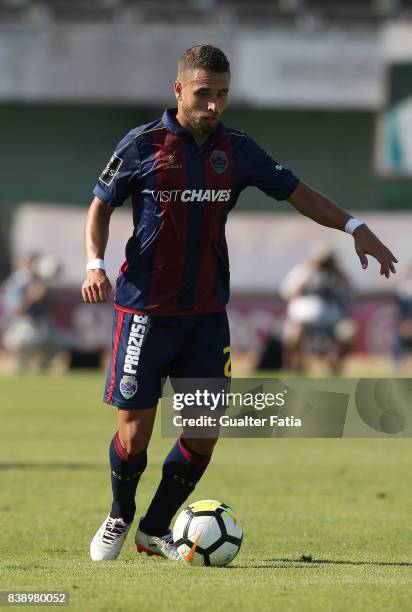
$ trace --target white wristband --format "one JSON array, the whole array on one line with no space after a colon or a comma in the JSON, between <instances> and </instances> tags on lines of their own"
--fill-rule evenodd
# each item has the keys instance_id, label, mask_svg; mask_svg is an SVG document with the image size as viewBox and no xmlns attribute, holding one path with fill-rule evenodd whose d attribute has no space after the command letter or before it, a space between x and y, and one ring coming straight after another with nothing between
<instances>
[{"instance_id":1,"label":"white wristband","mask_svg":"<svg viewBox=\"0 0 412 612\"><path fill-rule=\"evenodd\" d=\"M352 218L346 223L345 228L345 232L346 232L352 235L356 228L366 223L356 218Z\"/></svg>"},{"instance_id":2,"label":"white wristband","mask_svg":"<svg viewBox=\"0 0 412 612\"><path fill-rule=\"evenodd\" d=\"M100 269L105 270L105 264L103 259L95 259L88 262L86 268L87 271L96 269Z\"/></svg>"}]
</instances>

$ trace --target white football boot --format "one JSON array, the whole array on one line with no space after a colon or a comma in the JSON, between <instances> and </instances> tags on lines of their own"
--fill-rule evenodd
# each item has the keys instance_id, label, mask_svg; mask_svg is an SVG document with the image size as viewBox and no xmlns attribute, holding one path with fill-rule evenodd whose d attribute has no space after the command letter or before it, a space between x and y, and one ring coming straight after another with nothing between
<instances>
[{"instance_id":1,"label":"white football boot","mask_svg":"<svg viewBox=\"0 0 412 612\"><path fill-rule=\"evenodd\" d=\"M163 536L152 536L146 534L138 528L136 532L135 540L137 551L140 553L144 552L149 556L158 555L173 561L183 561L179 554L173 540L172 531Z\"/></svg>"},{"instance_id":2,"label":"white football boot","mask_svg":"<svg viewBox=\"0 0 412 612\"><path fill-rule=\"evenodd\" d=\"M122 518L111 518L110 513L98 530L93 539L90 546L90 556L93 561L115 560L119 554L130 529L132 523L125 523Z\"/></svg>"}]
</instances>

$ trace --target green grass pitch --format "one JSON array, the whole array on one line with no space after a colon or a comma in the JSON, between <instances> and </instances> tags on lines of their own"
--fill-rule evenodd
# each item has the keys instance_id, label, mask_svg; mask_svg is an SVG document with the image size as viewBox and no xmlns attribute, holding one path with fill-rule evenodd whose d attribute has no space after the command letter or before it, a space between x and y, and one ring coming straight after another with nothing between
<instances>
[{"instance_id":1,"label":"green grass pitch","mask_svg":"<svg viewBox=\"0 0 412 612\"><path fill-rule=\"evenodd\" d=\"M317 610L350 611L410 610L412 597L412 452L409 439L279 440L220 440L212 464L190 501L215 497L233 506L241 519L245 536L240 553L229 568L194 568L136 554L132 532L118 561L99 564L91 562L88 555L89 542L109 509L110 495L107 458L109 442L115 428L115 410L100 403L104 375L94 373L0 379L1 442L0 447L0 531L1 537L0 590L69 590L71 610L213 611L218 610ZM173 440L161 439L157 428L150 443L148 468L141 480L137 498L138 512L143 513L157 485L163 459Z\"/></svg>"}]
</instances>

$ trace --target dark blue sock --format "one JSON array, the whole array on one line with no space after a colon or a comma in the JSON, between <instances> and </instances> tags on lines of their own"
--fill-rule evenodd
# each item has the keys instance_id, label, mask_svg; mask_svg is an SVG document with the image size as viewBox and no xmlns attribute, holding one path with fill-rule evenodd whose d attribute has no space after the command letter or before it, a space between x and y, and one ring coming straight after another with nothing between
<instances>
[{"instance_id":1,"label":"dark blue sock","mask_svg":"<svg viewBox=\"0 0 412 612\"><path fill-rule=\"evenodd\" d=\"M161 481L145 516L140 523L140 528L147 534L161 536L168 532L171 520L177 511L190 495L206 469L211 457L196 453L187 448L180 437L164 461Z\"/></svg>"},{"instance_id":2,"label":"dark blue sock","mask_svg":"<svg viewBox=\"0 0 412 612\"><path fill-rule=\"evenodd\" d=\"M111 517L121 517L124 521L128 523L132 521L136 510L135 497L137 485L141 476L147 465L147 455L146 450L136 455L129 454L121 445L118 433L117 431L111 442L109 454L111 469L111 478L113 497L111 512Z\"/></svg>"}]
</instances>

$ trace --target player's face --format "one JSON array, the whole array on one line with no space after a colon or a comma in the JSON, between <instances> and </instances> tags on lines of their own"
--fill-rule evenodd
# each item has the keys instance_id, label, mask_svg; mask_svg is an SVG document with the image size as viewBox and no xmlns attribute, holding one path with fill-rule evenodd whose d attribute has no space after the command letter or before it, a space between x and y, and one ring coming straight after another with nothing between
<instances>
[{"instance_id":1,"label":"player's face","mask_svg":"<svg viewBox=\"0 0 412 612\"><path fill-rule=\"evenodd\" d=\"M216 73L201 69L196 69L187 75L184 80L175 82L175 93L178 103L178 118L185 126L190 128L205 135L211 133L216 129L222 113L228 102L229 83L230 79L229 73Z\"/></svg>"}]
</instances>

